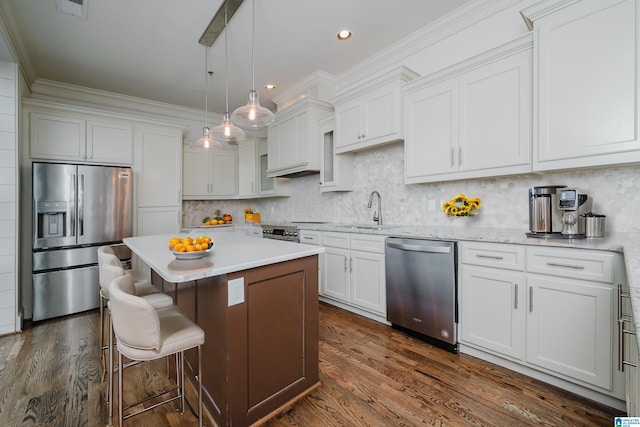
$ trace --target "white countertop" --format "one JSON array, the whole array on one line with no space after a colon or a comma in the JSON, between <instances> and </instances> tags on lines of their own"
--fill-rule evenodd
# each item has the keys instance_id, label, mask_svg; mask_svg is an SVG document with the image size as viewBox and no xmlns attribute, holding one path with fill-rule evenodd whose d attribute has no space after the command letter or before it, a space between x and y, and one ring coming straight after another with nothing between
<instances>
[{"instance_id":1,"label":"white countertop","mask_svg":"<svg viewBox=\"0 0 640 427\"><path fill-rule=\"evenodd\" d=\"M323 253L324 247L252 237L238 232L214 232L204 229L176 235L174 237L181 237L205 235L213 238L214 246L210 253L200 259L192 260L177 260L168 247L169 240L173 235L160 235L124 238L123 242L143 261L164 279L173 283L178 283L220 275Z\"/></svg>"}]
</instances>

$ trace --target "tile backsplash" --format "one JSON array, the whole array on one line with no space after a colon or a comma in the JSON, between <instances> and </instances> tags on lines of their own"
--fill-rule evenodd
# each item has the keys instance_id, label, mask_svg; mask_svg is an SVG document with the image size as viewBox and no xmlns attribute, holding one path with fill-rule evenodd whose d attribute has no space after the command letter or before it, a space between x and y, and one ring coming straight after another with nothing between
<instances>
[{"instance_id":1,"label":"tile backsplash","mask_svg":"<svg viewBox=\"0 0 640 427\"><path fill-rule=\"evenodd\" d=\"M183 201L183 224L187 226L199 224L204 216L211 215L216 209L236 215L236 222L241 219L243 209L248 206L261 213L263 223L274 223L290 221L307 221L349 223L371 223L376 202L371 209L366 208L370 193L375 189L382 195L382 214L385 225L435 225L465 227L496 227L528 230L528 189L534 186L555 184L578 188L592 198L594 212L606 215L606 232L640 231L640 224L635 220L640 209L640 194L633 189L640 187L640 166L629 166L517 175L424 184L404 184L403 143L397 143L356 153L354 160L354 188L353 192L319 193L319 174L292 179L292 197L232 201ZM440 210L442 201L448 201L459 193L483 199L480 211L475 217L449 218ZM430 201L436 208L429 210Z\"/></svg>"}]
</instances>

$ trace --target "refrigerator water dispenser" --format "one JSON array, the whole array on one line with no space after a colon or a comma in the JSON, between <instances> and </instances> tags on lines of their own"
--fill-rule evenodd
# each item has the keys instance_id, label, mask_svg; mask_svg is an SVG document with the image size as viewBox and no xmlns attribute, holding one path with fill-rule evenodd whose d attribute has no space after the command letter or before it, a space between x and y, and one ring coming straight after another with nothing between
<instances>
[{"instance_id":1,"label":"refrigerator water dispenser","mask_svg":"<svg viewBox=\"0 0 640 427\"><path fill-rule=\"evenodd\" d=\"M40 238L61 237L65 237L65 228L67 212L67 202L58 201L39 202L37 206L37 237Z\"/></svg>"}]
</instances>

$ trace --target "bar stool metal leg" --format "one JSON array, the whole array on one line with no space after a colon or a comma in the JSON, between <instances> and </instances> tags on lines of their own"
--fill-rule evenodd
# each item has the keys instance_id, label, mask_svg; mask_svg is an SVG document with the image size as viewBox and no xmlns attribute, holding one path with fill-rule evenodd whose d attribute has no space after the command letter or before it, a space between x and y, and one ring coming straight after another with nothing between
<instances>
[{"instance_id":1,"label":"bar stool metal leg","mask_svg":"<svg viewBox=\"0 0 640 427\"><path fill-rule=\"evenodd\" d=\"M203 427L203 410L202 387L202 361L201 350L202 346L198 344L198 376L197 380L198 384L198 392L199 408L198 412L199 422L199 427Z\"/></svg>"},{"instance_id":2,"label":"bar stool metal leg","mask_svg":"<svg viewBox=\"0 0 640 427\"><path fill-rule=\"evenodd\" d=\"M118 394L119 416L119 426L122 427L123 425L123 376L122 361L122 355L118 350L118 367L119 365L118 374Z\"/></svg>"},{"instance_id":3,"label":"bar stool metal leg","mask_svg":"<svg viewBox=\"0 0 640 427\"><path fill-rule=\"evenodd\" d=\"M107 404L108 408L108 425L112 427L113 411L113 372L114 368L113 359L113 324L110 316L109 318L109 335L108 339L109 351L109 368L107 390L108 396L108 400Z\"/></svg>"},{"instance_id":4,"label":"bar stool metal leg","mask_svg":"<svg viewBox=\"0 0 640 427\"><path fill-rule=\"evenodd\" d=\"M180 379L179 383L180 403L180 408L181 414L184 414L185 408L185 398L184 391L185 393L184 386L185 383L184 378L184 351L180 351Z\"/></svg>"}]
</instances>

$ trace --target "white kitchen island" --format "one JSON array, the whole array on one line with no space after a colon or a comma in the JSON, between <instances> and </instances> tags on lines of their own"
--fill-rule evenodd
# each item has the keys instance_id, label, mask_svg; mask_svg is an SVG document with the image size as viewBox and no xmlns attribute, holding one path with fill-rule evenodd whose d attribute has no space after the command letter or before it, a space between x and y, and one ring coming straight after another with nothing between
<instances>
[{"instance_id":1,"label":"white kitchen island","mask_svg":"<svg viewBox=\"0 0 640 427\"><path fill-rule=\"evenodd\" d=\"M188 235L207 235L213 238L214 246L210 253L197 260L177 260L167 246L172 235L162 235L126 238L124 242L140 260L150 266L152 283L162 291L172 296L179 308L205 331L202 362L205 407L217 425L222 426L254 424L276 414L320 385L318 375L318 255L325 250L321 247L252 237L239 233L217 233L202 229ZM197 358L194 351L186 353L188 375L193 383L197 370Z\"/></svg>"}]
</instances>

